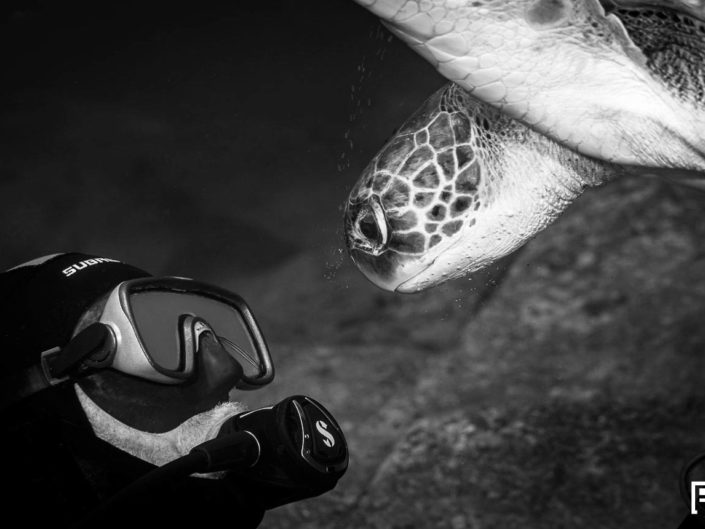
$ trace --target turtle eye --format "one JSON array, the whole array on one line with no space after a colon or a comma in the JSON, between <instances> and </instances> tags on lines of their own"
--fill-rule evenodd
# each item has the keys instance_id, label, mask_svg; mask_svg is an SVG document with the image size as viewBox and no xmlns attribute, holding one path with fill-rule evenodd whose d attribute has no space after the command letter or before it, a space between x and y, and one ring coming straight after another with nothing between
<instances>
[{"instance_id":1,"label":"turtle eye","mask_svg":"<svg viewBox=\"0 0 705 529\"><path fill-rule=\"evenodd\" d=\"M383 236L381 230L373 216L368 214L358 221L358 227L362 235L363 235L371 242L375 245L383 244Z\"/></svg>"},{"instance_id":2,"label":"turtle eye","mask_svg":"<svg viewBox=\"0 0 705 529\"><path fill-rule=\"evenodd\" d=\"M359 211L356 223L356 230L358 235L363 241L365 246L367 246L374 252L381 252L385 248L388 241L388 230L386 220L380 206L376 202L372 202L370 205L366 205ZM375 207L379 208L379 212Z\"/></svg>"},{"instance_id":3,"label":"turtle eye","mask_svg":"<svg viewBox=\"0 0 705 529\"><path fill-rule=\"evenodd\" d=\"M373 199L348 212L349 220L352 225L349 242L355 249L365 251L377 255L384 251L389 241L389 230L382 206L375 200Z\"/></svg>"}]
</instances>

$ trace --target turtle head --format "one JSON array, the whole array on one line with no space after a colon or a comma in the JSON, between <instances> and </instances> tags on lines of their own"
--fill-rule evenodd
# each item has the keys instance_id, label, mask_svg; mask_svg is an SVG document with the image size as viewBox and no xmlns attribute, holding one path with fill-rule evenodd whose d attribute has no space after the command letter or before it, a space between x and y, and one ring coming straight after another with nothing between
<instances>
[{"instance_id":1,"label":"turtle head","mask_svg":"<svg viewBox=\"0 0 705 529\"><path fill-rule=\"evenodd\" d=\"M345 213L345 228L348 249L352 259L368 279L386 291L414 292L482 268L513 251L546 226L588 185L600 183L609 172L609 167L576 154L469 96L463 89L451 83L435 93L392 137L367 167L349 196Z\"/></svg>"}]
</instances>

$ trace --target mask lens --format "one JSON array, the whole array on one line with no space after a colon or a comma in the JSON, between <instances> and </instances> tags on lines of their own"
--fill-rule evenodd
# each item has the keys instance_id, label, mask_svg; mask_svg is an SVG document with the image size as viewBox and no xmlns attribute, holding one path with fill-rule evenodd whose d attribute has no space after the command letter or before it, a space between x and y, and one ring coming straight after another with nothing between
<instances>
[{"instance_id":1,"label":"mask lens","mask_svg":"<svg viewBox=\"0 0 705 529\"><path fill-rule=\"evenodd\" d=\"M187 360L181 356L195 351L184 351L181 342L179 322L184 315L190 315L205 320L216 335L227 352L242 365L245 378L255 379L263 374L264 370L249 328L242 315L237 309L221 301L200 294L154 290L146 290L133 293L130 297L130 304L135 326L152 363L165 371L174 372L182 372Z\"/></svg>"}]
</instances>

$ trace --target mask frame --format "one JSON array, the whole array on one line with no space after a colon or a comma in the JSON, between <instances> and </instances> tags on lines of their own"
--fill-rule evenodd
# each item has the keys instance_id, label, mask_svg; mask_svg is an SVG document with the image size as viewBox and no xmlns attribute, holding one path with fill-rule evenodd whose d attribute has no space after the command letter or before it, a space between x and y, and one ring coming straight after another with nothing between
<instances>
[{"instance_id":1,"label":"mask frame","mask_svg":"<svg viewBox=\"0 0 705 529\"><path fill-rule=\"evenodd\" d=\"M243 376L235 386L239 389L257 389L272 382L275 373L268 347L252 312L241 297L222 288L187 278L166 276L137 278L121 282L111 290L98 322L88 326L76 335L67 344L42 351L38 365L31 366L8 384L0 408L6 407L47 388L73 380L99 369L111 368L123 373L161 384L179 384L193 377L194 358L198 351L198 337L204 332L211 332L217 337L209 322L198 315L189 319L175 318L172 326L181 336L178 353L182 357L178 369L166 369L151 353L139 330L140 323L133 310L133 295L150 291L180 293L186 296L202 297L228 308L232 313L237 315L253 346L260 368L256 376Z\"/></svg>"}]
</instances>

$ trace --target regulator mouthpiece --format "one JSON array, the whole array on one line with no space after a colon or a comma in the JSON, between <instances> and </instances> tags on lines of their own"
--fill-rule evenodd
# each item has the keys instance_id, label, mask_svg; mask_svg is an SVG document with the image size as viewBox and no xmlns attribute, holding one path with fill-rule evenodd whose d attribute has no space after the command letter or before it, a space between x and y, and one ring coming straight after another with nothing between
<instances>
[{"instance_id":1,"label":"regulator mouthpiece","mask_svg":"<svg viewBox=\"0 0 705 529\"><path fill-rule=\"evenodd\" d=\"M260 489L267 509L302 499L320 495L334 488L347 469L349 458L346 440L337 422L323 406L312 398L304 396L292 396L271 407L267 407L241 414L227 421L220 430L218 437L231 435L237 432L250 432L260 443L259 459L249 468L233 468L228 477L239 483L245 480L253 487Z\"/></svg>"}]
</instances>

